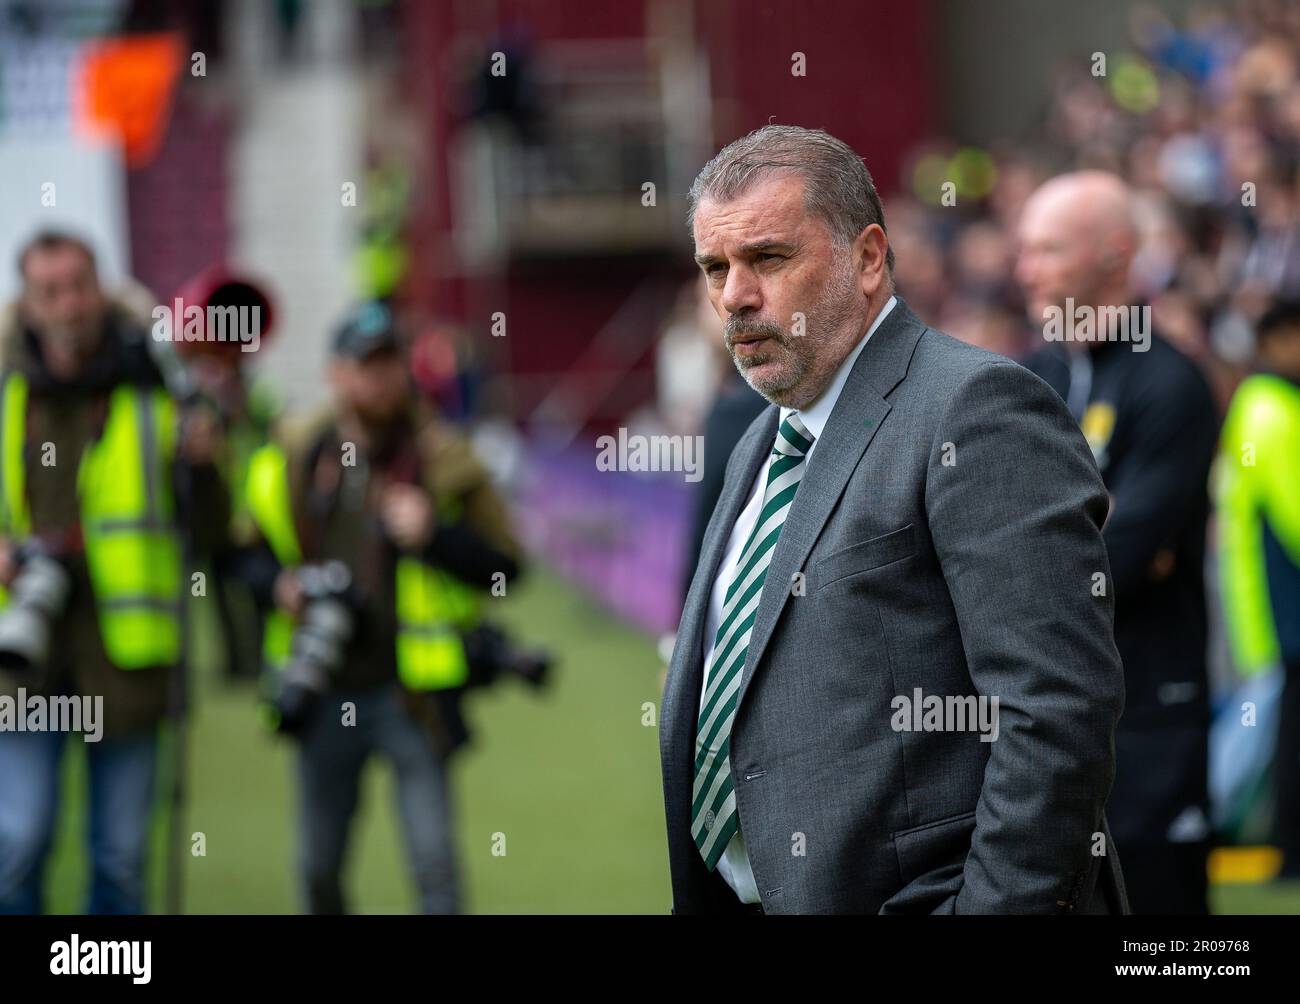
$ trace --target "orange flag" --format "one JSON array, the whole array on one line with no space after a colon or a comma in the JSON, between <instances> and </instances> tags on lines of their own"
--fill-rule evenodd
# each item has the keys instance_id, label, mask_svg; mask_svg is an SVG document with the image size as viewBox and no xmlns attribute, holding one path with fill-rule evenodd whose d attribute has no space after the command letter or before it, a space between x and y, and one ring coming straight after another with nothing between
<instances>
[{"instance_id":1,"label":"orange flag","mask_svg":"<svg viewBox=\"0 0 1300 1004\"><path fill-rule=\"evenodd\" d=\"M85 45L74 85L79 129L91 133L114 132L121 137L128 165L133 168L147 164L157 152L165 132L177 79L184 56L181 36L177 33L156 33L95 41Z\"/></svg>"}]
</instances>

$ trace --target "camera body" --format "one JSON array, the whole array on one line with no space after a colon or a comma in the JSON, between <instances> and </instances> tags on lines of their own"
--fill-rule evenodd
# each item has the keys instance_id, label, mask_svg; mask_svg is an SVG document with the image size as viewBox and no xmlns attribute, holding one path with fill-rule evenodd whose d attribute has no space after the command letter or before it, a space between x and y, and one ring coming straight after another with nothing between
<instances>
[{"instance_id":1,"label":"camera body","mask_svg":"<svg viewBox=\"0 0 1300 1004\"><path fill-rule=\"evenodd\" d=\"M0 614L0 668L21 672L43 669L48 662L55 625L66 608L72 588L72 577L65 565L37 540L31 539L19 546L15 555L19 570L9 588L9 604Z\"/></svg>"},{"instance_id":2,"label":"camera body","mask_svg":"<svg viewBox=\"0 0 1300 1004\"><path fill-rule=\"evenodd\" d=\"M304 599L303 614L291 638L289 658L279 675L271 703L278 718L277 730L291 734L298 734L310 723L323 695L328 691L331 679L342 666L347 647L356 628L356 605L350 570L340 561L328 561L323 563L304 565L296 571Z\"/></svg>"},{"instance_id":3,"label":"camera body","mask_svg":"<svg viewBox=\"0 0 1300 1004\"><path fill-rule=\"evenodd\" d=\"M349 568L341 562L335 560L301 566L296 572L304 597L303 613L291 639L289 659L277 677L271 700L278 732L299 735L313 720L321 701L344 662L348 646L356 631L359 605ZM470 671L467 687L488 687L504 676L516 676L533 687L544 687L552 659L546 651L518 648L498 627L484 622L460 633Z\"/></svg>"},{"instance_id":4,"label":"camera body","mask_svg":"<svg viewBox=\"0 0 1300 1004\"><path fill-rule=\"evenodd\" d=\"M481 687L493 685L502 675L515 676L531 686L538 688L545 686L552 661L551 655L543 649L520 648L502 629L485 621L461 633L469 669L468 687Z\"/></svg>"}]
</instances>

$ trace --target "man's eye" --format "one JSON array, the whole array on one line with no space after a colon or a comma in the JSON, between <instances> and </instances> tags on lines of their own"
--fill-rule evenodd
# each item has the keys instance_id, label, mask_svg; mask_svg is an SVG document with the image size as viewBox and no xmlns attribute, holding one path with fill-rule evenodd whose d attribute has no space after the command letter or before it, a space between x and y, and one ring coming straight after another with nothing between
<instances>
[{"instance_id":1,"label":"man's eye","mask_svg":"<svg viewBox=\"0 0 1300 1004\"><path fill-rule=\"evenodd\" d=\"M716 274L726 269L726 265L722 263L713 263L707 267L706 274Z\"/></svg>"},{"instance_id":2,"label":"man's eye","mask_svg":"<svg viewBox=\"0 0 1300 1004\"><path fill-rule=\"evenodd\" d=\"M759 261L781 260L784 257L775 253L760 253L756 256Z\"/></svg>"}]
</instances>

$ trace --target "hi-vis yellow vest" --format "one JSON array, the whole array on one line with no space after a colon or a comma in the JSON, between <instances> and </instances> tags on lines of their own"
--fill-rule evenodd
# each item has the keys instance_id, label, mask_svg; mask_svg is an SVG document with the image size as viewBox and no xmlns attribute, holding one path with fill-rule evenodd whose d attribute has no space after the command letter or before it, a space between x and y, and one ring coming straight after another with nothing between
<instances>
[{"instance_id":1,"label":"hi-vis yellow vest","mask_svg":"<svg viewBox=\"0 0 1300 1004\"><path fill-rule=\"evenodd\" d=\"M399 677L408 690L429 691L463 686L468 680L468 664L457 628L473 626L478 617L478 598L471 588L436 567L409 556L401 556L396 565L395 597L397 621L396 658ZM302 563L303 558L293 515L286 454L273 442L256 450L249 463L247 504L260 530L282 566L291 568ZM267 618L262 651L269 668L279 670L288 658L294 622L284 611L276 610Z\"/></svg>"},{"instance_id":2,"label":"hi-vis yellow vest","mask_svg":"<svg viewBox=\"0 0 1300 1004\"><path fill-rule=\"evenodd\" d=\"M176 523L170 472L175 452L177 420L175 404L163 389L121 385L111 392L103 434L87 446L78 462L77 482L85 557L96 605L101 635L110 663L123 670L174 665L180 659L182 647L181 608L183 581L181 538ZM24 376L14 373L4 379L0 415L0 533L19 543L32 533L26 495L25 441L28 388ZM7 591L0 590L0 606L8 603Z\"/></svg>"},{"instance_id":3,"label":"hi-vis yellow vest","mask_svg":"<svg viewBox=\"0 0 1300 1004\"><path fill-rule=\"evenodd\" d=\"M1266 528L1293 563L1300 568L1300 388L1276 375L1256 374L1243 381L1234 395L1223 426L1220 455L1216 469L1217 518L1221 588L1227 633L1237 667L1244 675L1253 676L1280 662L1282 655L1273 611L1290 600L1271 596L1264 544Z\"/></svg>"}]
</instances>

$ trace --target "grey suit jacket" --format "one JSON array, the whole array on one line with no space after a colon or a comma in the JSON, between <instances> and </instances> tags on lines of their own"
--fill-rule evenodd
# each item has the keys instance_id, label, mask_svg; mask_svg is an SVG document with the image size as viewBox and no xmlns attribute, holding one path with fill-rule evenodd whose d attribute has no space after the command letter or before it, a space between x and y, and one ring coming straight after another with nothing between
<instances>
[{"instance_id":1,"label":"grey suit jacket","mask_svg":"<svg viewBox=\"0 0 1300 1004\"><path fill-rule=\"evenodd\" d=\"M729 753L740 823L765 913L1127 913L1120 863L1102 812L1114 775L1114 730L1124 702L1123 670L1113 639L1110 570L1100 530L1109 505L1094 459L1060 397L1028 369L925 327L901 300L859 355L811 458L767 572L741 682ZM674 913L733 912L740 902L717 874L708 872L689 832L706 606L730 532L776 436L778 408L761 412L734 450L685 605L661 709L661 752ZM982 696L999 698L999 737L983 743L977 731L901 731L894 698L915 696Z\"/></svg>"}]
</instances>

